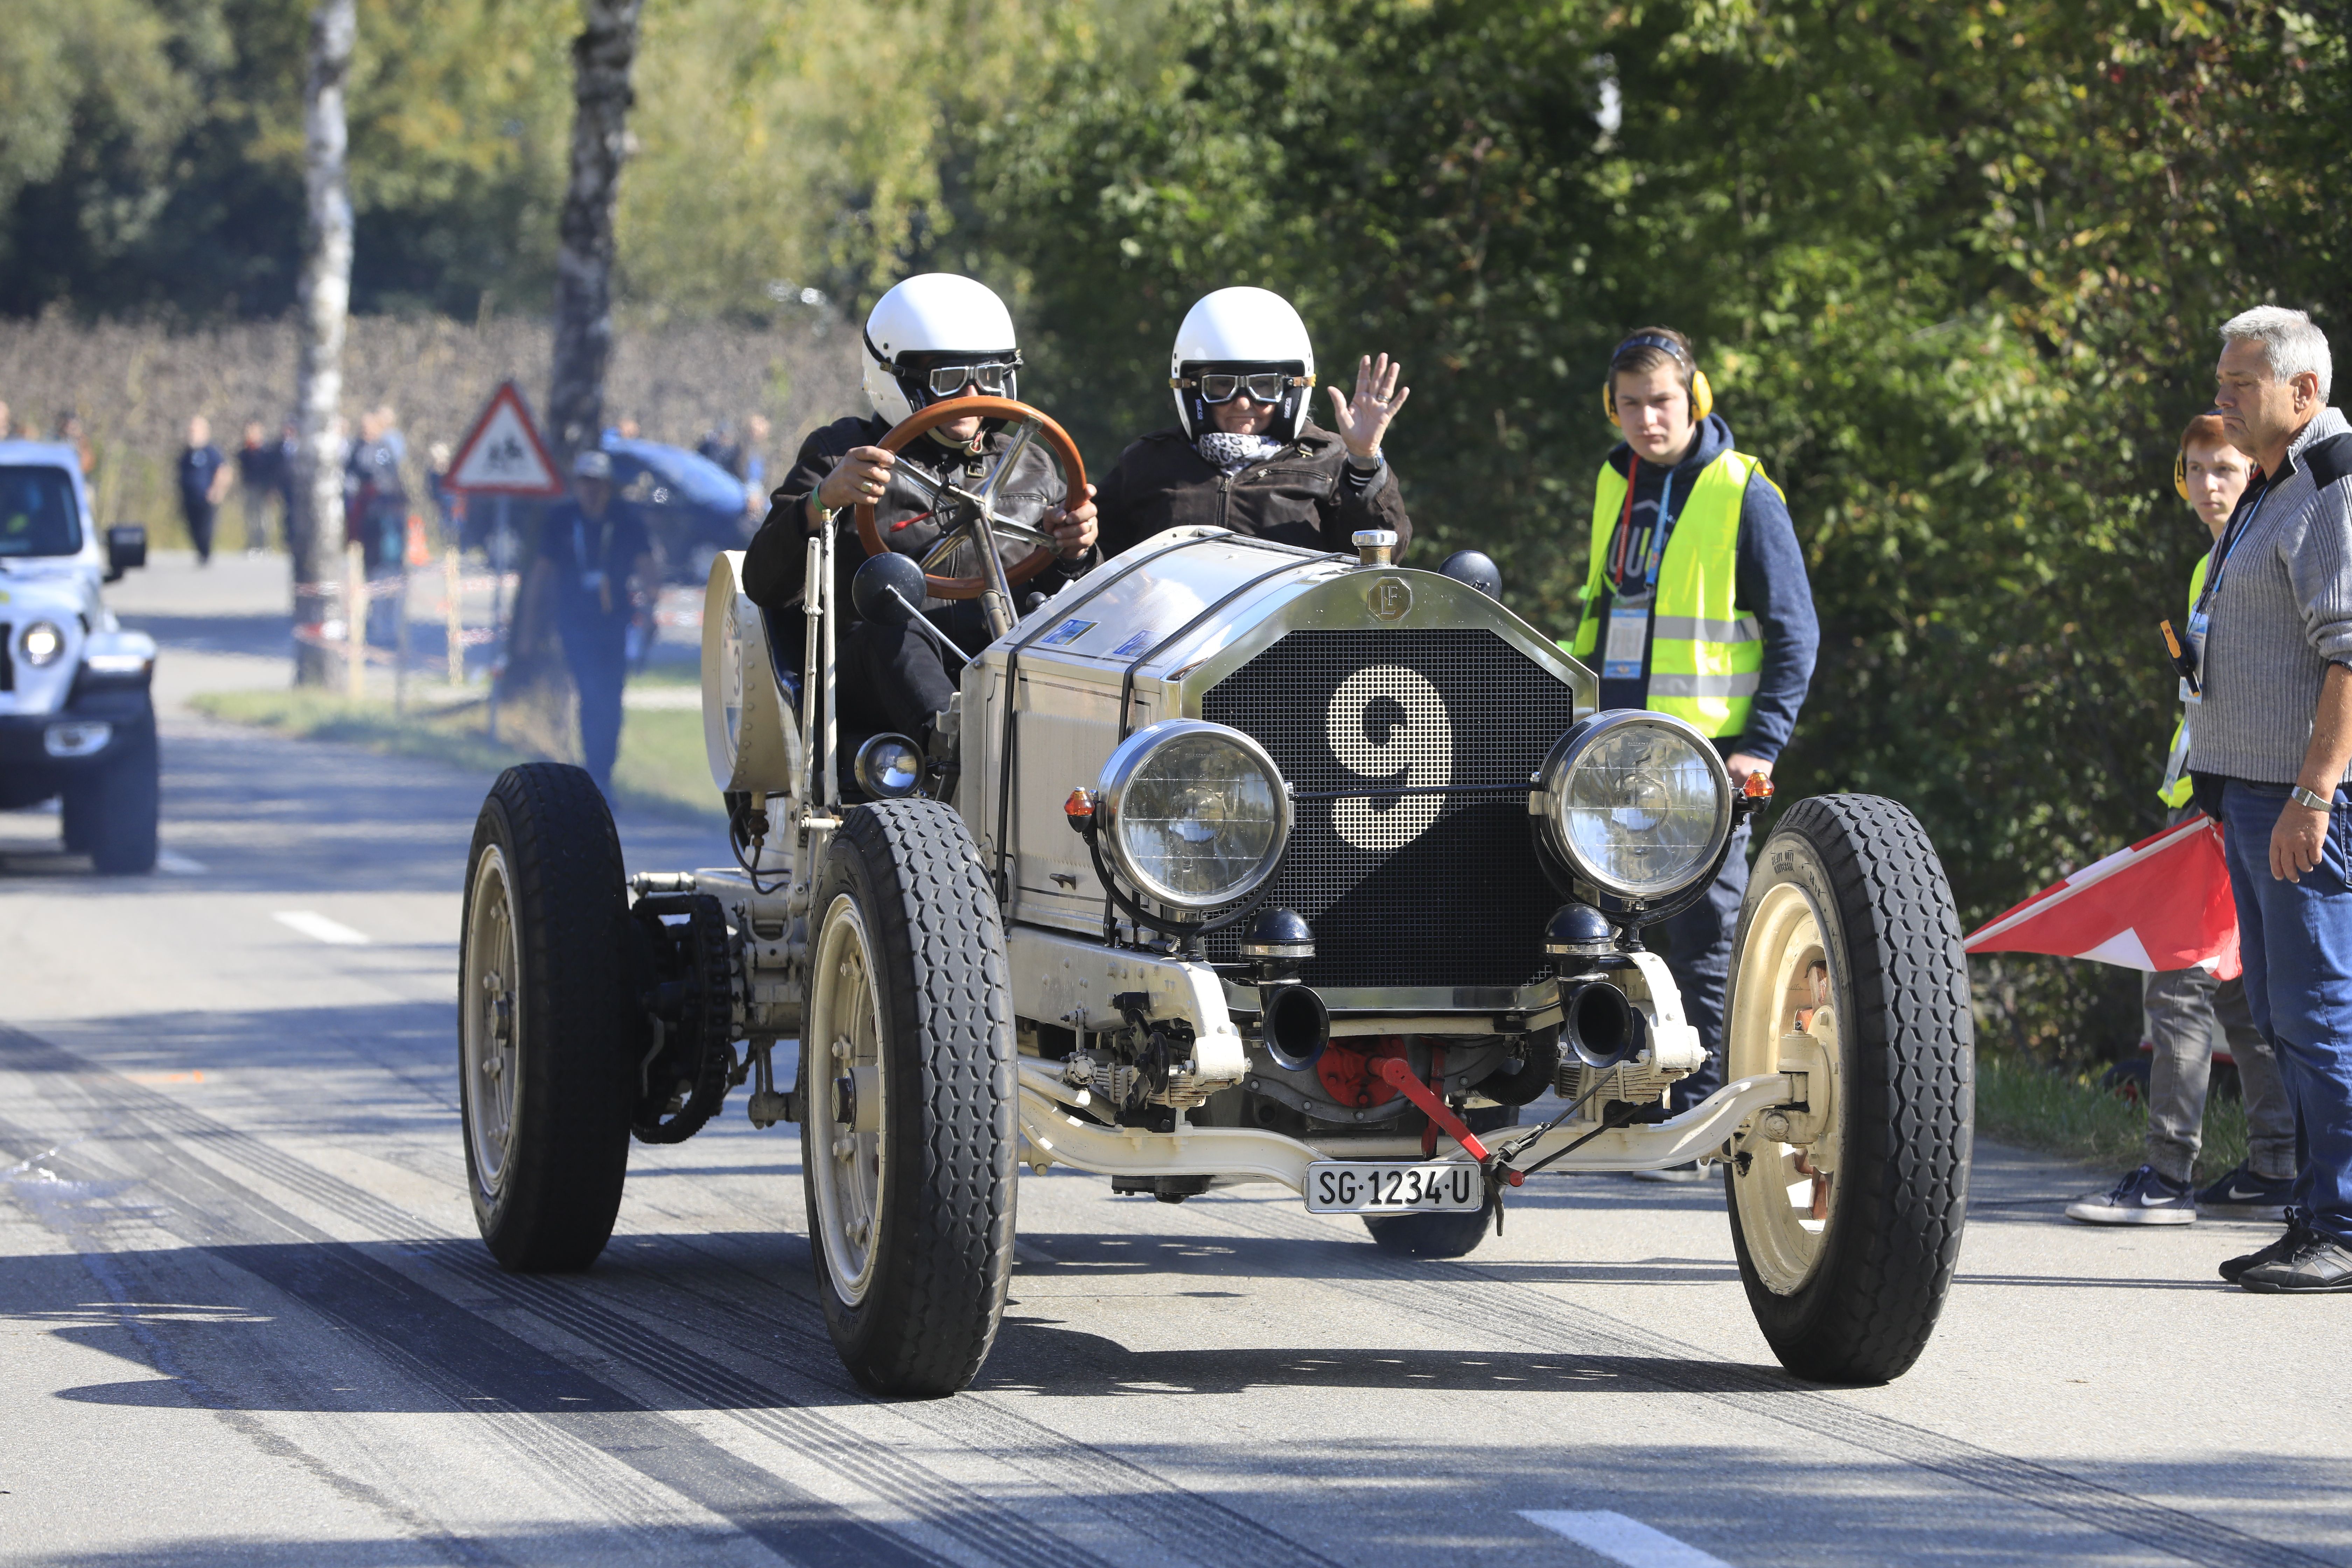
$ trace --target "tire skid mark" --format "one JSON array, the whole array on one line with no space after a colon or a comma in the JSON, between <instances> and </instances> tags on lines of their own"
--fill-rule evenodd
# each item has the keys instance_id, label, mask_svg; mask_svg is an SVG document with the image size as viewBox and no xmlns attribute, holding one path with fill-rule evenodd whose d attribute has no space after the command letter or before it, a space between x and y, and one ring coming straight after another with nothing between
<instances>
[{"instance_id":1,"label":"tire skid mark","mask_svg":"<svg viewBox=\"0 0 2352 1568\"><path fill-rule=\"evenodd\" d=\"M1710 1400L2050 1512L2175 1557L2213 1568L2336 1568L2333 1562L2056 1468L1845 1404L1797 1382L1777 1367L1727 1365L1698 1348L1595 1310L1570 1303L1469 1262L1392 1262L1366 1247L1319 1277L1321 1282L1419 1315L1472 1327L1540 1351L1621 1357L1648 1364L1628 1381ZM1276 1239L1331 1242L1332 1230L1260 1204L1218 1205L1219 1218L1236 1228ZM1724 1381L1746 1383L1747 1387L1726 1392ZM1687 1377L1674 1373L1675 1363L1689 1365ZM1431 1288L1450 1287L1439 1300Z\"/></svg>"},{"instance_id":2,"label":"tire skid mark","mask_svg":"<svg viewBox=\"0 0 2352 1568\"><path fill-rule=\"evenodd\" d=\"M992 1393L969 1390L953 1400L901 1404L895 1414L951 1443L987 1449L998 1460L1051 1489L1073 1491L1115 1518L1123 1530L1175 1546L1192 1559L1226 1568L1236 1562L1291 1568L1341 1568L1340 1564L1291 1540L1247 1515L1185 1488L1114 1452L1097 1447L1010 1408ZM793 1374L841 1396L866 1398L840 1364L827 1334L791 1320L769 1319L764 1325L810 1353L811 1367L793 1367ZM722 1316L757 1313L762 1309L751 1292L708 1287L697 1289L657 1279L649 1282ZM733 1266L749 1286L790 1293L815 1311L816 1302L791 1283L772 1280L749 1268ZM714 1255L694 1247L692 1237L656 1235L633 1239L654 1240L709 1262Z\"/></svg>"},{"instance_id":3,"label":"tire skid mark","mask_svg":"<svg viewBox=\"0 0 2352 1568\"><path fill-rule=\"evenodd\" d=\"M948 1560L731 1452L305 1222L173 1146L168 1134L142 1140L152 1171L139 1173L183 1208L153 1218L183 1239L264 1280L362 1341L374 1352L461 1411L490 1410L529 1415L714 1513L789 1561L834 1568L934 1568ZM255 1142L242 1133L191 1111L184 1116L215 1150L248 1150ZM119 1107L118 1125L127 1142L150 1121L145 1103ZM0 1042L15 1052L33 1038L0 1026ZM431 1239L415 1225L409 1240Z\"/></svg>"},{"instance_id":4,"label":"tire skid mark","mask_svg":"<svg viewBox=\"0 0 2352 1568\"><path fill-rule=\"evenodd\" d=\"M972 1549L1018 1568L1107 1568L1100 1559L881 1443L842 1427L803 1403L650 1330L614 1308L537 1277L507 1274L489 1258L404 1209L203 1112L126 1081L64 1047L0 1025L0 1046L42 1055L147 1122L245 1166L394 1244L429 1245L428 1266L504 1300L779 1442L822 1454L838 1472ZM1339 1564L1241 1514L1129 1461L995 1405L988 1421L958 1414L969 1394L953 1401L893 1404L894 1414L961 1446L992 1447L994 1458L1061 1494L1076 1493L1073 1479L1083 1476L1097 1490L1078 1496L1132 1531L1147 1512L1184 1535L1159 1537L1163 1552L1197 1534L1206 1518L1221 1527L1198 1560L1225 1564L1239 1560L1300 1568L1339 1568ZM246 1193L226 1178L200 1166L214 1183ZM820 1340L825 1366L836 1365L829 1340ZM994 1440L983 1446L972 1429L985 1425ZM417 1281L385 1268L414 1293ZM547 1353L516 1340L530 1356ZM249 1203L273 1208L256 1194Z\"/></svg>"}]
</instances>

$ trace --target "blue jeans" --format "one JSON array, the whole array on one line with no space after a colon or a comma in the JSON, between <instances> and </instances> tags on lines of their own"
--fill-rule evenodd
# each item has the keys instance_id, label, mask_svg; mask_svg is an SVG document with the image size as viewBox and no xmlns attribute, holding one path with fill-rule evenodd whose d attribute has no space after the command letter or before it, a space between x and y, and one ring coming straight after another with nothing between
<instances>
[{"instance_id":1,"label":"blue jeans","mask_svg":"<svg viewBox=\"0 0 2352 1568\"><path fill-rule=\"evenodd\" d=\"M626 673L625 623L610 623L590 626L565 626L561 628L562 643L578 697L578 716L583 764L600 788L609 798L623 717L623 692Z\"/></svg>"},{"instance_id":2,"label":"blue jeans","mask_svg":"<svg viewBox=\"0 0 2352 1568\"><path fill-rule=\"evenodd\" d=\"M2255 1026L2272 1041L2305 1152L2290 1198L2290 1213L2340 1243L2352 1247L2352 790L2338 788L2325 839L2322 863L2295 881L2275 879L2269 870L2269 844L2290 786L2228 780L2222 800L2226 852L2240 928L2246 997Z\"/></svg>"},{"instance_id":3,"label":"blue jeans","mask_svg":"<svg viewBox=\"0 0 2352 1568\"><path fill-rule=\"evenodd\" d=\"M1750 875L1749 856L1752 821L1742 821L1735 829L1722 867L1703 899L1681 913L1644 932L1645 941L1663 957L1676 984L1685 1020L1696 1030L1707 1058L1696 1071L1670 1086L1669 1107L1675 1115L1702 1101L1723 1086L1723 1043L1724 1010L1733 941Z\"/></svg>"}]
</instances>

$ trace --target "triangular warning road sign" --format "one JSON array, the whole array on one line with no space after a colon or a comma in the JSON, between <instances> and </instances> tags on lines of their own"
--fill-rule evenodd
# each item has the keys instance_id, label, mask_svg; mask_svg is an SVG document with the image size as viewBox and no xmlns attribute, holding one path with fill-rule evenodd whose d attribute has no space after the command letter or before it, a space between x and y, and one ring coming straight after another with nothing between
<instances>
[{"instance_id":1,"label":"triangular warning road sign","mask_svg":"<svg viewBox=\"0 0 2352 1568\"><path fill-rule=\"evenodd\" d=\"M453 489L468 492L543 497L560 495L566 489L526 407L520 389L510 381L501 384L463 442L451 466L446 485Z\"/></svg>"}]
</instances>

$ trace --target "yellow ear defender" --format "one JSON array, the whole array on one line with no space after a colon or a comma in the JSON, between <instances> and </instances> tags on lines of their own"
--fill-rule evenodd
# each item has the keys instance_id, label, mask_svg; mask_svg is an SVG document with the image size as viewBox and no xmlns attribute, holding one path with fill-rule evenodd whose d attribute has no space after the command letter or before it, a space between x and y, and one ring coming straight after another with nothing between
<instances>
[{"instance_id":1,"label":"yellow ear defender","mask_svg":"<svg viewBox=\"0 0 2352 1568\"><path fill-rule=\"evenodd\" d=\"M1705 420L1713 409L1712 389L1705 374L1695 366L1684 348L1674 340L1655 333L1637 333L1621 342L1612 353L1602 391L1604 411L1612 424L1618 417L1613 391L1614 366L1631 349L1651 347L1685 364L1689 373L1689 396L1694 424Z\"/></svg>"},{"instance_id":2,"label":"yellow ear defender","mask_svg":"<svg viewBox=\"0 0 2352 1568\"><path fill-rule=\"evenodd\" d=\"M2186 468L2186 434L2177 450L2173 471L2173 483L2176 492L2184 502L2194 503L2189 489ZM2221 410L2217 407L2207 410L2203 417L2220 416Z\"/></svg>"}]
</instances>

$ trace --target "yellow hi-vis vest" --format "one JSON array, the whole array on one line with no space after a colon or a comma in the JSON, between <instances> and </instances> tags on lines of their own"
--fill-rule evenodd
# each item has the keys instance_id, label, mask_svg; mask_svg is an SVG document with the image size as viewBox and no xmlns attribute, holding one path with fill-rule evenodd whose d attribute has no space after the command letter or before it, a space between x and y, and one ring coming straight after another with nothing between
<instances>
[{"instance_id":1,"label":"yellow hi-vis vest","mask_svg":"<svg viewBox=\"0 0 2352 1568\"><path fill-rule=\"evenodd\" d=\"M2185 768L2168 786L2159 786L2159 797L2168 807L2177 809L2188 805L2193 796L2193 782ZM2201 595L2210 557L2210 553L2200 557L2193 570L2189 583L2188 601L2189 614L2193 616L2198 599ZM2181 719L2177 720L2168 757L2168 771L2170 752L2183 750L2187 740L2184 732L2190 710L2189 704L2183 703Z\"/></svg>"},{"instance_id":2,"label":"yellow hi-vis vest","mask_svg":"<svg viewBox=\"0 0 2352 1568\"><path fill-rule=\"evenodd\" d=\"M1745 731L1760 679L1763 651L1762 632L1754 616L1736 603L1737 540L1744 494L1751 476L1771 482L1754 458L1727 449L1705 467L1677 514L1660 566L1652 614L1647 687L1647 709L1686 719L1710 738L1734 737ZM1588 576L1580 594L1581 618L1566 647L1572 657L1591 664L1603 628L1598 608L1605 590L1606 559L1625 504L1627 479L1611 464L1602 464L1595 494Z\"/></svg>"}]
</instances>

